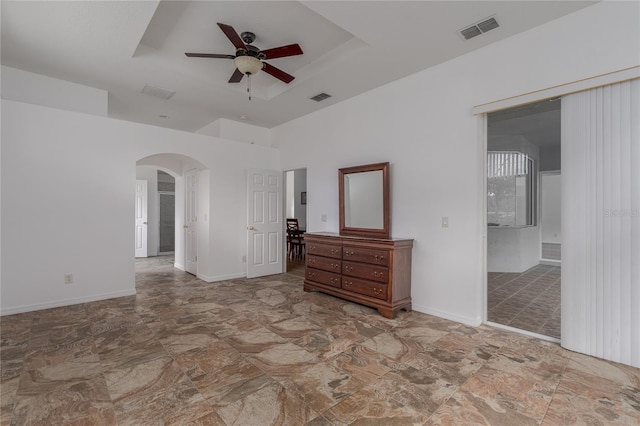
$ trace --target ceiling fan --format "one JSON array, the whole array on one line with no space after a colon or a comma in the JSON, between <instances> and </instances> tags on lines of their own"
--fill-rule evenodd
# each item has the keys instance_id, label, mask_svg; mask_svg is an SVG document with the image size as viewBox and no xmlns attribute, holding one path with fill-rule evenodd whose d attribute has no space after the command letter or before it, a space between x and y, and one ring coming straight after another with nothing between
<instances>
[{"instance_id":1,"label":"ceiling fan","mask_svg":"<svg viewBox=\"0 0 640 426\"><path fill-rule=\"evenodd\" d=\"M252 45L256 37L254 33L250 32L242 32L240 36L232 26L220 23L216 23L235 47L236 51L235 55L224 54L192 53L188 52L184 54L188 57L215 58L233 59L236 69L229 80L229 83L236 83L240 82L245 74L249 77L255 74L261 70L286 83L290 83L295 77L263 61L266 59L273 59L303 54L302 50L298 44L292 44L265 50L262 50Z\"/></svg>"}]
</instances>

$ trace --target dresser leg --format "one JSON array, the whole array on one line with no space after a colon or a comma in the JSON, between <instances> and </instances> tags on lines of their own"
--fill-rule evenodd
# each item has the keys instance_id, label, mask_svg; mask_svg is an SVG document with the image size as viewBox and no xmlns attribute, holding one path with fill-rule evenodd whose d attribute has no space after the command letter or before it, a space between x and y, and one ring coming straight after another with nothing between
<instances>
[{"instance_id":1,"label":"dresser leg","mask_svg":"<svg viewBox=\"0 0 640 426\"><path fill-rule=\"evenodd\" d=\"M393 319L395 315L394 310L389 308L385 308L379 307L378 310L380 314L384 317L389 319Z\"/></svg>"}]
</instances>

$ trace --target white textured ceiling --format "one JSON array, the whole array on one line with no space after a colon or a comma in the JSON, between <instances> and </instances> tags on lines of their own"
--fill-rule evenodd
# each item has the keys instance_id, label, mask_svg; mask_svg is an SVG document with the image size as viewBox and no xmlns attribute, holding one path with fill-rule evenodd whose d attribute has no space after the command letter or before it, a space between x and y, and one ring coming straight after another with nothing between
<instances>
[{"instance_id":1,"label":"white textured ceiling","mask_svg":"<svg viewBox=\"0 0 640 426\"><path fill-rule=\"evenodd\" d=\"M2 0L2 64L24 70L107 90L109 94L109 113L111 117L194 132L221 117L239 121L243 115L250 124L272 127L536 26L590 5L592 1L315 1L307 2L283 1L187 1L181 2L159 1L47 1L39 2ZM235 54L233 46L217 26L217 21L233 26L238 32L251 31L258 35L255 43L261 50L298 42L305 55L266 61L297 78L287 85L262 72L252 78L253 100L249 101L246 92L246 79L236 84L226 83L234 70L233 62L227 59L186 58L184 52ZM468 41L459 36L458 30L489 16L496 16L502 27ZM145 84L162 87L177 92L169 101L139 93ZM333 97L318 104L308 98L324 91Z\"/></svg>"}]
</instances>

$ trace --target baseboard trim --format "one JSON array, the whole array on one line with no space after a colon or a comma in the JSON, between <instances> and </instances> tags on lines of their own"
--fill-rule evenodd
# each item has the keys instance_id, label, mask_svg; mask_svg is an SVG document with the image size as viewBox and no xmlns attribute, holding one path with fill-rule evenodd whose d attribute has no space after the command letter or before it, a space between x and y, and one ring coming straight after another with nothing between
<instances>
[{"instance_id":1,"label":"baseboard trim","mask_svg":"<svg viewBox=\"0 0 640 426\"><path fill-rule=\"evenodd\" d=\"M482 324L481 318L471 318L450 313L430 308L425 307L420 305L412 304L412 309L419 312L435 316L456 322L471 326L476 327Z\"/></svg>"},{"instance_id":2,"label":"baseboard trim","mask_svg":"<svg viewBox=\"0 0 640 426\"><path fill-rule=\"evenodd\" d=\"M178 263L174 263L174 267L182 271L185 271L185 269L183 265Z\"/></svg>"},{"instance_id":3,"label":"baseboard trim","mask_svg":"<svg viewBox=\"0 0 640 426\"><path fill-rule=\"evenodd\" d=\"M5 308L0 310L0 316L10 315L47 309L85 303L109 299L134 295L136 294L135 288L133 289L120 291L77 298L67 299L44 303Z\"/></svg>"},{"instance_id":4,"label":"baseboard trim","mask_svg":"<svg viewBox=\"0 0 640 426\"><path fill-rule=\"evenodd\" d=\"M561 266L561 260L560 260L541 259L540 258L539 264L543 265L554 266Z\"/></svg>"},{"instance_id":5,"label":"baseboard trim","mask_svg":"<svg viewBox=\"0 0 640 426\"><path fill-rule=\"evenodd\" d=\"M216 282L228 280L232 279L245 278L246 278L246 273L240 273L236 274L231 274L215 276L208 276L201 274L196 274L197 277L202 280L209 283L212 282Z\"/></svg>"}]
</instances>

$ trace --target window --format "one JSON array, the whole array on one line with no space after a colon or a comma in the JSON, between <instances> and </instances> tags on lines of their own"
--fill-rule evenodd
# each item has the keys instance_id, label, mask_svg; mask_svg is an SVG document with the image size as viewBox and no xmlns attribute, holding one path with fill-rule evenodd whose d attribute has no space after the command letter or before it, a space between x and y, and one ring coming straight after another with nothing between
<instances>
[{"instance_id":1,"label":"window","mask_svg":"<svg viewBox=\"0 0 640 426\"><path fill-rule=\"evenodd\" d=\"M536 205L535 170L534 161L524 153L513 151L490 151L488 155L488 171L487 188L488 192L487 205L487 220L489 226L528 226L535 225L535 209Z\"/></svg>"}]
</instances>

